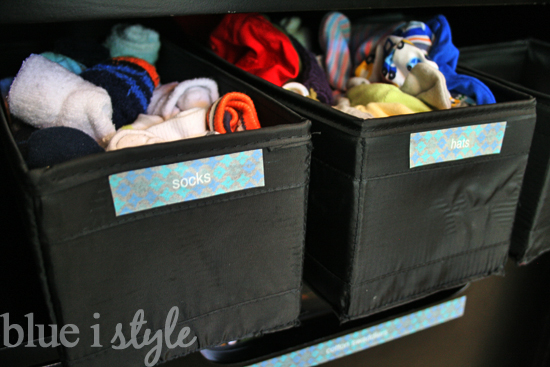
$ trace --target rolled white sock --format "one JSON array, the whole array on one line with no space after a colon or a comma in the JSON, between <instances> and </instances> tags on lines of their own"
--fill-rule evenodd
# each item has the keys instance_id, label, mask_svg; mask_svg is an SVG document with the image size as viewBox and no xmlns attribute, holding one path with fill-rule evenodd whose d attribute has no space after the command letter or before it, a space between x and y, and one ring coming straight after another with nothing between
<instances>
[{"instance_id":1,"label":"rolled white sock","mask_svg":"<svg viewBox=\"0 0 550 367\"><path fill-rule=\"evenodd\" d=\"M181 112L173 118L152 126L144 130L130 128L130 129L123 128L119 129L111 140L106 150L109 151L126 148L159 143L168 142L206 135L209 133L206 128L206 109L200 108L195 108ZM161 117L153 116L157 118L162 119Z\"/></svg>"},{"instance_id":2,"label":"rolled white sock","mask_svg":"<svg viewBox=\"0 0 550 367\"><path fill-rule=\"evenodd\" d=\"M103 147L115 133L115 128L112 121L112 103L107 91L88 82L72 72L40 55L33 54L24 61L11 86L8 98L10 112L27 123L38 128L61 126L76 128L88 134Z\"/></svg>"},{"instance_id":3,"label":"rolled white sock","mask_svg":"<svg viewBox=\"0 0 550 367\"><path fill-rule=\"evenodd\" d=\"M174 117L160 124L153 126L146 130L166 141L171 141L189 138L203 135L207 132L205 116L206 116L206 109L197 107L179 113Z\"/></svg>"},{"instance_id":4,"label":"rolled white sock","mask_svg":"<svg viewBox=\"0 0 550 367\"><path fill-rule=\"evenodd\" d=\"M147 145L164 142L165 141L152 133L145 130L137 130L119 129L110 141L106 149L107 151L111 151L120 149L140 146Z\"/></svg>"},{"instance_id":5,"label":"rolled white sock","mask_svg":"<svg viewBox=\"0 0 550 367\"><path fill-rule=\"evenodd\" d=\"M121 129L145 130L151 127L159 124L164 122L164 119L162 117L155 115L139 114L135 122L129 125L123 126Z\"/></svg>"},{"instance_id":6,"label":"rolled white sock","mask_svg":"<svg viewBox=\"0 0 550 367\"><path fill-rule=\"evenodd\" d=\"M187 80L180 83L175 87L166 100L161 109L160 115L165 119L169 119L181 111L184 111L196 107L207 108L219 98L217 83L213 80L208 78L197 78L195 79Z\"/></svg>"},{"instance_id":7,"label":"rolled white sock","mask_svg":"<svg viewBox=\"0 0 550 367\"><path fill-rule=\"evenodd\" d=\"M172 82L167 84L161 85L154 89L149 105L147 109L147 115L155 115L162 116L162 109L168 98L172 92L176 87L180 83L176 82ZM179 108L174 114L180 113ZM175 111L171 111L172 114Z\"/></svg>"}]
</instances>

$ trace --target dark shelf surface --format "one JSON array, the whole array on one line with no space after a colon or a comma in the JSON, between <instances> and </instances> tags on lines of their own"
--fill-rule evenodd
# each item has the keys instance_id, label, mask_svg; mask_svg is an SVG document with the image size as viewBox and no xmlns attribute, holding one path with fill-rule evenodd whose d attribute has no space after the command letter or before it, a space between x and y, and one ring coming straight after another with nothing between
<instances>
[{"instance_id":1,"label":"dark shelf surface","mask_svg":"<svg viewBox=\"0 0 550 367\"><path fill-rule=\"evenodd\" d=\"M238 12L264 12L361 9L386 9L432 7L444 7L498 5L527 5L544 4L545 2L530 0L455 0L451 2L442 0L303 0L299 1L293 0L264 1L252 0L163 0L158 2L141 0L89 0L85 1L55 0L1 0L0 5L0 23L18 23L51 22L116 18L151 17L178 15L209 14L218 14Z\"/></svg>"}]
</instances>

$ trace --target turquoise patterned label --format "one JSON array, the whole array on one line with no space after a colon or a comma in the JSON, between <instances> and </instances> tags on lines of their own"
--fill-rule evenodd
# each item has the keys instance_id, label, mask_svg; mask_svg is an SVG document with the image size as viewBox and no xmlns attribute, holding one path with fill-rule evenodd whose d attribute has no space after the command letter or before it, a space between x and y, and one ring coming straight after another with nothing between
<instances>
[{"instance_id":1,"label":"turquoise patterned label","mask_svg":"<svg viewBox=\"0 0 550 367\"><path fill-rule=\"evenodd\" d=\"M252 188L265 186L264 177L263 154L261 149L248 151L153 167L110 175L109 179L115 210L117 216L133 213L149 209L218 195Z\"/></svg>"},{"instance_id":2,"label":"turquoise patterned label","mask_svg":"<svg viewBox=\"0 0 550 367\"><path fill-rule=\"evenodd\" d=\"M466 302L466 295L453 300L371 327L309 347L258 363L247 367L305 367L314 366L355 353L428 328L463 316Z\"/></svg>"},{"instance_id":3,"label":"turquoise patterned label","mask_svg":"<svg viewBox=\"0 0 550 367\"><path fill-rule=\"evenodd\" d=\"M505 132L506 126L506 122L494 123L430 131L410 134L410 168L431 164L485 155L496 154L500 153Z\"/></svg>"}]
</instances>

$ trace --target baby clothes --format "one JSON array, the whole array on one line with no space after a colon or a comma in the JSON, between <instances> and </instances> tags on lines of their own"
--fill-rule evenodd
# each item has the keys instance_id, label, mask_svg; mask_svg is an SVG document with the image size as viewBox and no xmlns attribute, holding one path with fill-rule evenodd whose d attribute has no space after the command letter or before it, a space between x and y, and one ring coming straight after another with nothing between
<instances>
[{"instance_id":1,"label":"baby clothes","mask_svg":"<svg viewBox=\"0 0 550 367\"><path fill-rule=\"evenodd\" d=\"M281 86L291 79L295 79L298 75L300 67L299 57L290 40L283 32L275 27L264 17L255 13L247 14L227 14L215 30L210 34L210 47L216 54L236 66L276 85Z\"/></svg>"},{"instance_id":2,"label":"baby clothes","mask_svg":"<svg viewBox=\"0 0 550 367\"><path fill-rule=\"evenodd\" d=\"M414 112L426 112L432 110L420 100L410 95L403 92L397 87L391 84L377 83L372 84L362 84L354 87L347 91L347 97L349 98L351 106L361 105L365 106L371 102L398 103L405 106Z\"/></svg>"}]
</instances>

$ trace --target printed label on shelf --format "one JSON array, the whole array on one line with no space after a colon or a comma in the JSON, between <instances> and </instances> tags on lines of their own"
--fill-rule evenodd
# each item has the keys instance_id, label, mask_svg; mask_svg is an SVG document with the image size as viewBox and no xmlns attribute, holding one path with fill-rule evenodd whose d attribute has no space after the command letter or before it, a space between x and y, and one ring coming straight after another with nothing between
<instances>
[{"instance_id":1,"label":"printed label on shelf","mask_svg":"<svg viewBox=\"0 0 550 367\"><path fill-rule=\"evenodd\" d=\"M119 173L108 176L116 214L119 216L158 207L189 201L252 188L265 186L264 176L263 153L261 149L253 150L170 164Z\"/></svg>"},{"instance_id":2,"label":"printed label on shelf","mask_svg":"<svg viewBox=\"0 0 550 367\"><path fill-rule=\"evenodd\" d=\"M410 134L410 168L431 164L457 160L479 156L495 154L499 154L501 149L506 127L506 122L493 123L453 128L416 133Z\"/></svg>"},{"instance_id":3,"label":"printed label on shelf","mask_svg":"<svg viewBox=\"0 0 550 367\"><path fill-rule=\"evenodd\" d=\"M248 366L249 367L289 367L294 366L307 367L322 364L390 341L443 323L463 316L465 308L466 295L438 305L371 327L352 333L293 352Z\"/></svg>"}]
</instances>

